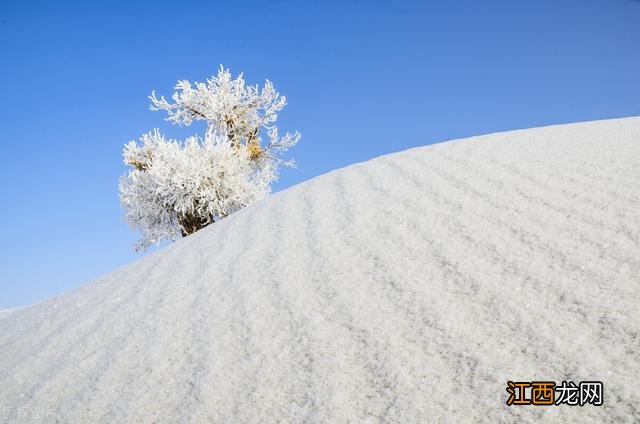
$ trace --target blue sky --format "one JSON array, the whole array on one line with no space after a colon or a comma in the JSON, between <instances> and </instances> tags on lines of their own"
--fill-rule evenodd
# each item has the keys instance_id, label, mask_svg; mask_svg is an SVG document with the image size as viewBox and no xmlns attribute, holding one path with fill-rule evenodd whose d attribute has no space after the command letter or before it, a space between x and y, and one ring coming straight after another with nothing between
<instances>
[{"instance_id":1,"label":"blue sky","mask_svg":"<svg viewBox=\"0 0 640 424\"><path fill-rule=\"evenodd\" d=\"M3 0L0 4L0 54L1 218L4 228L0 246L0 309L25 305L71 289L142 256L131 249L138 236L123 221L117 188L119 176L125 172L120 155L124 143L157 126L171 136L183 136L201 128L182 129L171 127L160 113L149 111L147 97L153 89L168 96L177 79L202 80L215 73L220 63L230 68L234 74L242 71L250 83L260 83L268 77L290 102L279 119L281 130L299 129L304 137L291 153L299 165L297 170L285 170L274 189L280 190L330 170L387 153L441 141L495 131L640 114L640 2L634 0L440 1L403 2L352 0L329 2L247 1L173 2L42 2Z\"/></svg>"}]
</instances>

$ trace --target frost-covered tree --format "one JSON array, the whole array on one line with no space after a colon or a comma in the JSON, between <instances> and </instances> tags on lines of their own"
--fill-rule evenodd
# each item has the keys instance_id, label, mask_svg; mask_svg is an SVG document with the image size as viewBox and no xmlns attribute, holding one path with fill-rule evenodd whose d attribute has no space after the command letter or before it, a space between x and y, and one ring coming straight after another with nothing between
<instances>
[{"instance_id":1,"label":"frost-covered tree","mask_svg":"<svg viewBox=\"0 0 640 424\"><path fill-rule=\"evenodd\" d=\"M142 136L139 143L131 140L124 148L124 161L131 169L120 180L120 196L128 223L144 235L136 248L145 248L164 239L174 240L178 237L188 235L269 194L271 183L277 178L279 165L293 166L293 161L283 161L279 156L301 138L297 131L279 136L275 123L278 114L286 104L286 98L277 92L270 81L266 81L263 88L246 85L242 73L234 80L229 71L221 66L217 75L203 83L177 82L171 103L163 97L157 98L154 91L150 97L152 110L168 112L167 120L175 124L189 126L194 120L206 121L206 131L203 137L195 135L183 141L167 139L157 129Z\"/></svg>"}]
</instances>

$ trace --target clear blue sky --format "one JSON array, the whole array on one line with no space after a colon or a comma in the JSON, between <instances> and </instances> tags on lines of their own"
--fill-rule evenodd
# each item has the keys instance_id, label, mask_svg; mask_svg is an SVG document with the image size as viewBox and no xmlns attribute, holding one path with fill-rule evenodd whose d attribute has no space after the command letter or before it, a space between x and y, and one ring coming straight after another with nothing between
<instances>
[{"instance_id":1,"label":"clear blue sky","mask_svg":"<svg viewBox=\"0 0 640 424\"><path fill-rule=\"evenodd\" d=\"M268 77L290 101L279 122L282 130L300 129L304 137L292 153L298 163L298 170L284 170L276 191L338 167L407 148L487 132L640 114L640 2L631 0L441 1L402 2L355 0L313 2L263 1L41 2L4 0L0 1L0 56L1 218L4 229L0 247L0 309L26 305L73 288L142 256L131 249L138 236L124 224L117 191L118 177L126 171L121 162L122 144L157 126L174 137L185 133L163 121L163 115L149 111L147 97L153 89L168 95L177 79L204 80L222 63L235 73L243 71L249 83L260 83Z\"/></svg>"}]
</instances>

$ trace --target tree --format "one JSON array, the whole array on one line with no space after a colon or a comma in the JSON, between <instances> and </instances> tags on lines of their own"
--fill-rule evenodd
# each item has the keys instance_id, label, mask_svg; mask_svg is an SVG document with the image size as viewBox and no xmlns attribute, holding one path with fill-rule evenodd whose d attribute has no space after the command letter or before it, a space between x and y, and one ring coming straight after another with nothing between
<instances>
[{"instance_id":1,"label":"tree","mask_svg":"<svg viewBox=\"0 0 640 424\"><path fill-rule=\"evenodd\" d=\"M133 228L142 231L143 237L136 246L137 250L166 239L174 240L180 236L187 236L269 194L271 183L277 178L280 165L293 166L293 161L283 161L280 155L298 142L300 136L299 132L287 133L280 137L275 122L279 113L286 104L286 98L277 92L270 81L266 80L263 88L246 85L242 74L233 80L229 71L221 66L217 75L203 83L196 82L193 86L187 81L178 81L170 103L163 97L157 98L154 91L150 97L152 111L166 111L168 121L174 124L189 126L193 121L203 121L207 124L204 136L194 135L183 141L168 139L156 129L142 136L140 142L132 141L124 146L124 161L131 169L120 180L120 196L125 212L125 219Z\"/></svg>"}]
</instances>

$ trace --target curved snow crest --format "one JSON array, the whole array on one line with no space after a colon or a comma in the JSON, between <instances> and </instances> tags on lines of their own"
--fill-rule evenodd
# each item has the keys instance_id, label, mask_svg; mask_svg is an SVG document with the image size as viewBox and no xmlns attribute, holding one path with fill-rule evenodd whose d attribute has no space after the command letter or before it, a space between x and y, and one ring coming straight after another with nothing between
<instances>
[{"instance_id":1,"label":"curved snow crest","mask_svg":"<svg viewBox=\"0 0 640 424\"><path fill-rule=\"evenodd\" d=\"M1 319L10 315L18 309L16 308L11 308L13 309L8 309L0 310L0 319Z\"/></svg>"},{"instance_id":2,"label":"curved snow crest","mask_svg":"<svg viewBox=\"0 0 640 424\"><path fill-rule=\"evenodd\" d=\"M495 134L404 151L338 170L293 187L71 293L15 312L0 320L0 421L5 422L323 422L525 422L530 420L584 422L639 422L640 414L638 389L640 314L640 118L626 118ZM603 381L604 406L506 406L506 381Z\"/></svg>"}]
</instances>

